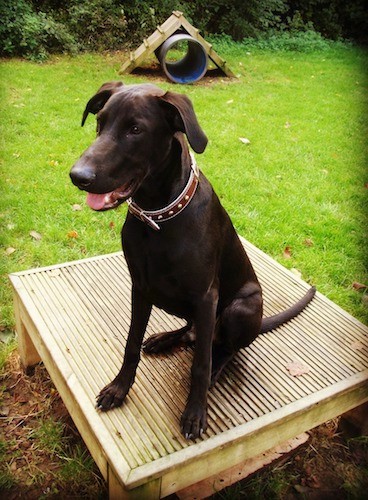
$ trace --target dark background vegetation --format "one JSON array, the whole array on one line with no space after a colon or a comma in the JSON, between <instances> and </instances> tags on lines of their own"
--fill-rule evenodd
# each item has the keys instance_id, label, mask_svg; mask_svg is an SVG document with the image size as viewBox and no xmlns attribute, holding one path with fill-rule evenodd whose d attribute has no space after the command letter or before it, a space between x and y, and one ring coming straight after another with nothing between
<instances>
[{"instance_id":1,"label":"dark background vegetation","mask_svg":"<svg viewBox=\"0 0 368 500\"><path fill-rule=\"evenodd\" d=\"M237 42L249 38L265 38L281 34L310 33L332 40L344 39L364 43L368 32L368 19L365 0L266 0L158 0L143 1L135 0L3 0L0 4L0 56L21 56L36 60L44 60L52 53L74 53L82 51L119 50L139 44L143 37L147 36L175 10L180 10L206 36L215 34L226 35Z\"/></svg>"}]
</instances>

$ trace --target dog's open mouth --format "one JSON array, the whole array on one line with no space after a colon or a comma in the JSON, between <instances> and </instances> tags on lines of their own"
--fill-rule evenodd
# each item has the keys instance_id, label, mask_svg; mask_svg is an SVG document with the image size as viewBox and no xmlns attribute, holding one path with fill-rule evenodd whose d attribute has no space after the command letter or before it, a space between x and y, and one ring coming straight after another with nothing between
<instances>
[{"instance_id":1,"label":"dog's open mouth","mask_svg":"<svg viewBox=\"0 0 368 500\"><path fill-rule=\"evenodd\" d=\"M98 211L102 211L112 209L117 207L131 196L135 190L135 184L136 184L133 180L129 182L111 192L102 194L87 193L87 202L88 206L94 210Z\"/></svg>"}]
</instances>

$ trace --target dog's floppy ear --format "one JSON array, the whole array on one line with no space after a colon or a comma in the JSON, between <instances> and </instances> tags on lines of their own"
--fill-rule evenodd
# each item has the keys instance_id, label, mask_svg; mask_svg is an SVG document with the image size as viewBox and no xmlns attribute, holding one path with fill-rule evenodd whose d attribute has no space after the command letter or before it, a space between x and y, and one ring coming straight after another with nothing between
<instances>
[{"instance_id":1,"label":"dog's floppy ear","mask_svg":"<svg viewBox=\"0 0 368 500\"><path fill-rule=\"evenodd\" d=\"M208 140L205 134L198 123L192 104L189 98L184 95L168 91L163 96L159 97L160 100L166 108L170 123L171 123L175 131L180 131L185 133L191 146L196 153L201 153L205 150Z\"/></svg>"},{"instance_id":2,"label":"dog's floppy ear","mask_svg":"<svg viewBox=\"0 0 368 500\"><path fill-rule=\"evenodd\" d=\"M118 91L123 84L122 82L112 81L114 82L108 82L103 84L97 92L88 102L85 109L83 114L81 126L83 126L89 113L96 114L102 109L108 100L114 93Z\"/></svg>"}]
</instances>

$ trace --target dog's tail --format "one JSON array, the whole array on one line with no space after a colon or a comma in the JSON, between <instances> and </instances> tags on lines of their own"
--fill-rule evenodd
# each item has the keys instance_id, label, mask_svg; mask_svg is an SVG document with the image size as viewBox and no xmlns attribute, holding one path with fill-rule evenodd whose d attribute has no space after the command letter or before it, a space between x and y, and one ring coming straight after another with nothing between
<instances>
[{"instance_id":1,"label":"dog's tail","mask_svg":"<svg viewBox=\"0 0 368 500\"><path fill-rule=\"evenodd\" d=\"M289 321L295 317L310 303L314 296L316 292L316 287L311 287L305 295L296 303L288 309L284 311L273 316L262 319L261 329L260 333L265 333L276 328L281 325Z\"/></svg>"}]
</instances>

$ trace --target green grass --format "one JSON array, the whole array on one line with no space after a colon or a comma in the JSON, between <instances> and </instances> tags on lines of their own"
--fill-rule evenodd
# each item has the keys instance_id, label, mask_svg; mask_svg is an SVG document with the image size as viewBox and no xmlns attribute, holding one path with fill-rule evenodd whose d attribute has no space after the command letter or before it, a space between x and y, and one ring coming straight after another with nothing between
<instances>
[{"instance_id":1,"label":"green grass","mask_svg":"<svg viewBox=\"0 0 368 500\"><path fill-rule=\"evenodd\" d=\"M232 68L240 77L236 82L225 79L202 80L199 85L175 86L163 80L158 82L162 87L187 94L192 98L200 121L209 138L208 149L197 161L211 181L241 234L288 267L297 269L322 292L361 320L368 321L367 307L362 300L364 292L358 292L351 287L354 282L368 284L366 264L367 160L366 80L367 54L360 49L339 45L314 53L251 51L230 46L224 55ZM2 61L2 147L1 170L2 195L0 210L1 232L1 282L2 327L13 328L11 292L6 276L8 272L114 251L120 248L119 233L126 208L101 214L92 212L85 206L84 195L72 186L68 177L69 168L94 137L95 122L91 116L84 129L79 126L85 102L103 81L120 78L117 73L121 60L118 56L83 55L75 58L65 57L55 58L43 66L19 60ZM126 83L145 81L143 76L124 76ZM287 245L291 250L291 259L285 259L282 254ZM38 242L29 235L35 230L43 237ZM240 136L250 139L249 146L239 142ZM82 211L72 211L73 203L83 206ZM16 249L10 256L4 252L10 247Z\"/></svg>"}]
</instances>

